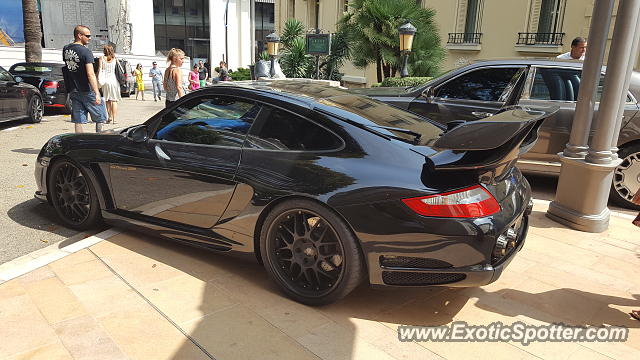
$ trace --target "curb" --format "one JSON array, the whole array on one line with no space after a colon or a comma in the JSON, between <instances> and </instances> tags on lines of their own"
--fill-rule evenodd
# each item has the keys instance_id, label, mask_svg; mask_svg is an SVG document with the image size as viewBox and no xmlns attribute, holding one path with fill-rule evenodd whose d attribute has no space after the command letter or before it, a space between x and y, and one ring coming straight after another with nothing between
<instances>
[{"instance_id":1,"label":"curb","mask_svg":"<svg viewBox=\"0 0 640 360\"><path fill-rule=\"evenodd\" d=\"M610 211L610 215L613 216L619 217L624 219L633 220L635 219L635 216L623 213L616 211ZM533 199L534 204L540 204L549 206L548 205L552 202L548 200L537 199Z\"/></svg>"},{"instance_id":2,"label":"curb","mask_svg":"<svg viewBox=\"0 0 640 360\"><path fill-rule=\"evenodd\" d=\"M97 234L84 238L87 233L80 233L62 241L38 250L0 265L0 284L42 267L76 252L94 245L108 238L121 233L121 229L111 228Z\"/></svg>"}]
</instances>

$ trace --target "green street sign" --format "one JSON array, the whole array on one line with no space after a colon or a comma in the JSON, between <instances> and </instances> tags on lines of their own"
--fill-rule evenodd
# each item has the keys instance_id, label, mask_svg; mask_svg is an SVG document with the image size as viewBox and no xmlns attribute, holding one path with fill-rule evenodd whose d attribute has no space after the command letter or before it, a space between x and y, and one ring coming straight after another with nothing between
<instances>
[{"instance_id":1,"label":"green street sign","mask_svg":"<svg viewBox=\"0 0 640 360\"><path fill-rule=\"evenodd\" d=\"M306 34L306 50L307 54L314 55L330 55L331 39L331 34Z\"/></svg>"}]
</instances>

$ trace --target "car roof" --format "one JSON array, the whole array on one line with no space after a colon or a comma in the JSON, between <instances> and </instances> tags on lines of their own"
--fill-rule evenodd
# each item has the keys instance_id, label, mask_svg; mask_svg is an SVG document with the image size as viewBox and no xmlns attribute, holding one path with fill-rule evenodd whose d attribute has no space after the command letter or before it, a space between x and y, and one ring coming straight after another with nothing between
<instances>
[{"instance_id":1,"label":"car roof","mask_svg":"<svg viewBox=\"0 0 640 360\"><path fill-rule=\"evenodd\" d=\"M61 63L45 62L44 62L19 62L14 64L10 67L13 67L19 65L29 65L42 66L57 67L61 67L65 64Z\"/></svg>"},{"instance_id":2,"label":"car roof","mask_svg":"<svg viewBox=\"0 0 640 360\"><path fill-rule=\"evenodd\" d=\"M555 66L560 65L564 67L582 68L584 62L576 60L567 60L552 58L528 58L512 58L490 59L481 59L473 61L472 64L493 65L532 65Z\"/></svg>"}]
</instances>

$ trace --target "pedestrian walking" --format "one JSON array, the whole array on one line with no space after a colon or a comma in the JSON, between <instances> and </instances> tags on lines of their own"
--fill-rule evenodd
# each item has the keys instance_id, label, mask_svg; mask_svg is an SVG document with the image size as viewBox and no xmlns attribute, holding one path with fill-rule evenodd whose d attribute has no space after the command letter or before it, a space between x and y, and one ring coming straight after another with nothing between
<instances>
[{"instance_id":1,"label":"pedestrian walking","mask_svg":"<svg viewBox=\"0 0 640 360\"><path fill-rule=\"evenodd\" d=\"M78 25L73 30L74 42L63 47L62 55L65 66L63 66L63 74L66 88L72 103L72 110L71 119L74 124L76 133L83 133L82 124L87 123L87 113L91 114L91 119L96 125L96 132L102 132L102 125L107 119L106 109L103 100L101 99L99 89L93 65L94 59L92 52L86 46L90 42L91 36L91 32L89 28L82 25Z\"/></svg>"},{"instance_id":2,"label":"pedestrian walking","mask_svg":"<svg viewBox=\"0 0 640 360\"><path fill-rule=\"evenodd\" d=\"M139 64L137 64L136 68L133 72L134 77L135 75L136 89L136 100L138 99L138 95L141 94L142 96L142 101L144 101L144 88L143 75L142 66L139 62Z\"/></svg>"},{"instance_id":3,"label":"pedestrian walking","mask_svg":"<svg viewBox=\"0 0 640 360\"><path fill-rule=\"evenodd\" d=\"M103 50L104 55L100 59L99 85L100 84L108 115L107 123L116 123L116 118L118 106L118 102L121 98L120 84L117 79L116 74L116 68L121 66L118 59L116 58L114 48L109 45L104 45Z\"/></svg>"},{"instance_id":4,"label":"pedestrian walking","mask_svg":"<svg viewBox=\"0 0 640 360\"><path fill-rule=\"evenodd\" d=\"M163 85L166 95L165 100L165 106L168 106L184 95L184 90L182 86L182 76L181 67L185 58L185 54L183 50L175 48L172 48L167 55L167 61L170 65L165 72L164 76Z\"/></svg>"},{"instance_id":5,"label":"pedestrian walking","mask_svg":"<svg viewBox=\"0 0 640 360\"><path fill-rule=\"evenodd\" d=\"M152 79L152 85L154 97L154 101L158 101L161 100L162 88L162 82L163 74L161 70L157 68L157 62L154 61L152 64L152 68L150 71L149 75Z\"/></svg>"},{"instance_id":6,"label":"pedestrian walking","mask_svg":"<svg viewBox=\"0 0 640 360\"><path fill-rule=\"evenodd\" d=\"M188 80L189 82L189 90L192 91L198 90L200 88L199 71L199 65L195 64L193 67L192 71L189 72Z\"/></svg>"},{"instance_id":7,"label":"pedestrian walking","mask_svg":"<svg viewBox=\"0 0 640 360\"><path fill-rule=\"evenodd\" d=\"M204 64L203 65L203 61L199 60L198 65L199 83L200 87L205 87L206 85L206 80L208 77L208 71Z\"/></svg>"},{"instance_id":8,"label":"pedestrian walking","mask_svg":"<svg viewBox=\"0 0 640 360\"><path fill-rule=\"evenodd\" d=\"M231 81L231 78L228 71L226 62L224 61L220 61L218 71L219 75L217 79L217 81Z\"/></svg>"},{"instance_id":9,"label":"pedestrian walking","mask_svg":"<svg viewBox=\"0 0 640 360\"><path fill-rule=\"evenodd\" d=\"M571 47L570 51L557 56L557 59L572 60L579 60L584 61L587 45L587 40L581 37L577 37L572 40Z\"/></svg>"}]
</instances>

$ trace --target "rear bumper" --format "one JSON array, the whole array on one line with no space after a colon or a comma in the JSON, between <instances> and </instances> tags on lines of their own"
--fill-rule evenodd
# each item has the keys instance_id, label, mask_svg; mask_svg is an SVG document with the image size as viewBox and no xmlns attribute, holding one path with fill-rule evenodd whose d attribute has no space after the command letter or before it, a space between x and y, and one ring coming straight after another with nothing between
<instances>
[{"instance_id":1,"label":"rear bumper","mask_svg":"<svg viewBox=\"0 0 640 360\"><path fill-rule=\"evenodd\" d=\"M489 284L497 280L505 269L524 245L528 231L528 215L531 211L528 209L522 216L517 239L517 245L506 255L494 264L480 264L462 267L435 267L431 268L425 267L386 266L385 261L387 257L376 254L369 257L370 279L372 286L397 287L447 286L452 287L475 287ZM394 252L392 259L406 259L407 262L416 263L416 253L403 253Z\"/></svg>"}]
</instances>

